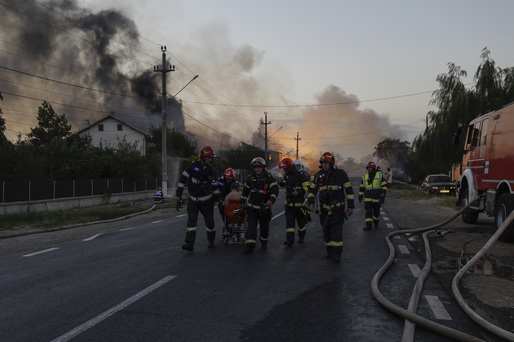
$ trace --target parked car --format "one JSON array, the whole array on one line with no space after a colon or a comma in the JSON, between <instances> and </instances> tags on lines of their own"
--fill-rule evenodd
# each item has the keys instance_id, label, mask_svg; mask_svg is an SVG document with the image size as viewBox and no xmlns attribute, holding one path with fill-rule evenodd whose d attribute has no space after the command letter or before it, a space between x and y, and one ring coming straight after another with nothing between
<instances>
[{"instance_id":1,"label":"parked car","mask_svg":"<svg viewBox=\"0 0 514 342\"><path fill-rule=\"evenodd\" d=\"M424 180L421 185L422 191L428 194L444 194L455 195L456 184L454 182L449 176L442 174L433 174L427 176Z\"/></svg>"}]
</instances>

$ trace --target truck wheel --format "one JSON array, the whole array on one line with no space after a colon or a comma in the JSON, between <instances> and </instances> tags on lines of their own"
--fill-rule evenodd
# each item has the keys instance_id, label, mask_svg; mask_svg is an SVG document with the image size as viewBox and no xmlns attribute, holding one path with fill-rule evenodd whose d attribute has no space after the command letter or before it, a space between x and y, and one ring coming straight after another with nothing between
<instances>
[{"instance_id":1,"label":"truck wheel","mask_svg":"<svg viewBox=\"0 0 514 342\"><path fill-rule=\"evenodd\" d=\"M501 225L505 222L507 218L512 211L514 207L513 199L509 193L505 193L500 195L496 204L496 208L495 223L497 229L499 229ZM512 222L505 230L498 239L504 242L514 242L514 222Z\"/></svg>"},{"instance_id":2,"label":"truck wheel","mask_svg":"<svg viewBox=\"0 0 514 342\"><path fill-rule=\"evenodd\" d=\"M477 222L478 218L479 212L469 208L463 212L461 216L464 223L470 224L474 224ZM462 192L462 196L461 207L462 208L469 204L469 193L467 188L464 188Z\"/></svg>"}]
</instances>

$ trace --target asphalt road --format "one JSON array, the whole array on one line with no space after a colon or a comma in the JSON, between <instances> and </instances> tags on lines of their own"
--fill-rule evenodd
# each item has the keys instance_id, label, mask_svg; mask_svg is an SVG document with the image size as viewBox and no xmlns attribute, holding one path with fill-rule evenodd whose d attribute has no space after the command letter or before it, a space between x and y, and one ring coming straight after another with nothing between
<instances>
[{"instance_id":1,"label":"asphalt road","mask_svg":"<svg viewBox=\"0 0 514 342\"><path fill-rule=\"evenodd\" d=\"M251 255L243 254L241 244L233 243L226 246L221 243L221 221L216 211L218 234L216 248L208 250L203 221L199 221L198 239L193 254L180 249L185 233L185 210L167 215L150 214L116 222L0 240L0 335L2 341L281 341L400 341L405 321L383 308L373 297L370 290L371 279L387 258L389 252L383 240L386 234L397 229L397 224L387 212L387 202L379 230L364 231L364 209L360 204L344 226L344 251L341 265L325 260L321 229L316 216L308 226L306 242L290 248L283 245L285 234L285 221L281 197L275 206L268 251L258 249ZM467 317L435 275L429 275L417 313L424 317L483 339L485 335ZM416 278L413 264L422 269L424 262L404 236L394 240L398 252L394 265L379 284L383 295L406 309ZM451 341L445 337L417 327L414 341Z\"/></svg>"}]
</instances>

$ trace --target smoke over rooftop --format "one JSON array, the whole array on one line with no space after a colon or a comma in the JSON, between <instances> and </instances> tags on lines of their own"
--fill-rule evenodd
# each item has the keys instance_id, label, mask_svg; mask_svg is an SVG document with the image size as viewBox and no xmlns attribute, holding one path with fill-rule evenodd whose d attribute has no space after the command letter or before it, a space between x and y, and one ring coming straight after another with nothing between
<instances>
[{"instance_id":1,"label":"smoke over rooftop","mask_svg":"<svg viewBox=\"0 0 514 342\"><path fill-rule=\"evenodd\" d=\"M25 134L36 125L37 107L46 99L59 114L65 113L74 131L84 128L86 120L93 122L113 112L124 121L145 131L150 124L159 125L161 118L161 73L153 71L153 65L161 65L159 45L145 46L137 25L119 10L109 9L94 13L80 8L72 1L28 1L6 0L0 14L0 28L4 36L0 41L0 65L4 70L0 85L4 100L0 105L6 118L8 138L13 139L18 131ZM170 125L198 140L199 145L208 144L217 149L226 149L245 141L264 147L262 120L266 111L272 124L268 127L269 148L295 157L297 132L301 139L299 146L300 159L313 161L316 167L320 153L331 150L339 159L368 157L378 142L387 137L402 138L402 132L391 124L387 115L377 113L370 109L362 109L357 96L348 94L336 85L329 85L314 95L314 104L308 105L291 102L294 83L286 65L267 60L266 52L247 44L235 47L229 38L230 32L226 25L217 23L206 25L181 41L174 41L166 59L177 65L177 71L168 74L168 98L172 96L196 74L201 76L186 89L167 111ZM175 61L177 52L184 61Z\"/></svg>"}]
</instances>

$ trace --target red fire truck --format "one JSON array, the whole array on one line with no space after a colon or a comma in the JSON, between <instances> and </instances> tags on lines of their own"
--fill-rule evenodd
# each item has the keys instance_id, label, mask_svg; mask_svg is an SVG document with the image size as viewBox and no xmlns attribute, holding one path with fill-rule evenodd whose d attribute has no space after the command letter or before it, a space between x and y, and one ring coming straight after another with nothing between
<instances>
[{"instance_id":1,"label":"red fire truck","mask_svg":"<svg viewBox=\"0 0 514 342\"><path fill-rule=\"evenodd\" d=\"M461 171L459 178L457 195L459 204L463 207L467 205L469 201L477 196L482 196L480 200L462 214L462 220L466 223L476 223L479 213L483 212L489 216L494 216L496 228L500 227L514 207L514 102L498 110L482 115L471 121L468 125L462 160ZM499 239L506 242L514 242L514 223L511 223Z\"/></svg>"}]
</instances>

